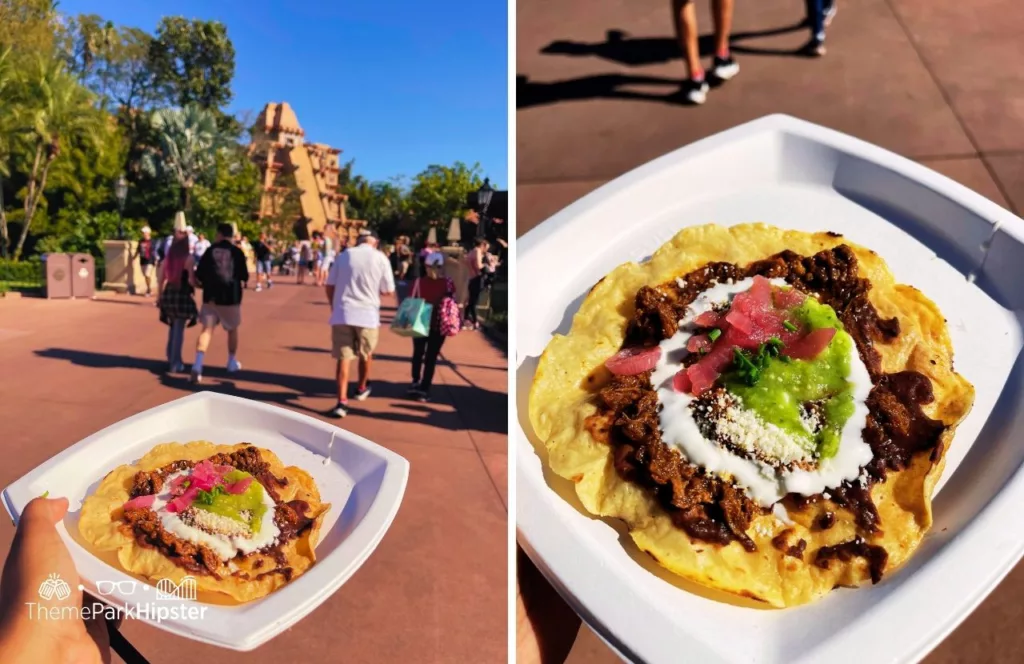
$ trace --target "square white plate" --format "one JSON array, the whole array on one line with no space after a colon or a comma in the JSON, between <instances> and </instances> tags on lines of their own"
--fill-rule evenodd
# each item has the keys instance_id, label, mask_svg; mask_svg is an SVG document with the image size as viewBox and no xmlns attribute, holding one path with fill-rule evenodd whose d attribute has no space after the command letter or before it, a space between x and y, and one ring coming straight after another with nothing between
<instances>
[{"instance_id":1,"label":"square white plate","mask_svg":"<svg viewBox=\"0 0 1024 664\"><path fill-rule=\"evenodd\" d=\"M316 608L352 576L378 545L398 511L406 486L410 463L399 455L357 435L293 411L245 399L208 392L200 392L129 417L73 445L7 487L2 494L5 507L16 522L27 502L49 490L51 497L65 496L70 500L69 513L57 529L70 550L86 590L115 607L155 615L157 607L180 607L176 612L187 617L150 622L160 628L190 639L240 651L252 650L287 629ZM156 599L154 587L139 583L131 593L98 594L96 581L128 581L135 578L97 557L76 541L80 505L107 473L122 464L135 462L158 443L207 440L219 445L248 442L275 452L286 466L299 466L313 476L324 502L330 503L316 548L317 561L306 573L264 598L236 606L216 605L197 601ZM205 620L188 619L187 607L205 607Z\"/></svg>"},{"instance_id":2,"label":"square white plate","mask_svg":"<svg viewBox=\"0 0 1024 664\"><path fill-rule=\"evenodd\" d=\"M907 159L843 134L785 116L769 116L687 146L634 170L578 201L524 236L517 244L517 524L520 542L553 584L600 636L627 659L650 662L910 662L919 660L969 614L1024 554L1024 523L1018 508L1024 501L1024 364L1021 360L1024 265L1024 221L955 182ZM835 231L882 254L898 281L918 286L946 314L958 369L977 389L975 408L957 431L934 505L935 525L910 562L875 586L834 592L814 605L784 610L765 610L732 602L665 572L636 549L620 522L593 518L583 510L569 482L550 473L527 415L528 394L537 360L553 333L568 333L573 316L588 289L615 266L630 260L643 260L684 226L717 223L727 225L753 221L806 231Z\"/></svg>"}]
</instances>

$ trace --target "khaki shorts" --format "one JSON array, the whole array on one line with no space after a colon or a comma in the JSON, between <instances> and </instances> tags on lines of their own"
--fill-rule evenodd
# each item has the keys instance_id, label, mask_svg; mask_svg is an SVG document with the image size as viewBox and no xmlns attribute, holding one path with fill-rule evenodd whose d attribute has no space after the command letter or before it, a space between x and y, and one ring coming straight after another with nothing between
<instances>
[{"instance_id":1,"label":"khaki shorts","mask_svg":"<svg viewBox=\"0 0 1024 664\"><path fill-rule=\"evenodd\" d=\"M332 325L332 358L348 360L358 357L365 360L370 358L378 342L378 329L358 327L346 325Z\"/></svg>"},{"instance_id":2,"label":"khaki shorts","mask_svg":"<svg viewBox=\"0 0 1024 664\"><path fill-rule=\"evenodd\" d=\"M241 323L241 316L240 305L218 305L214 303L204 303L199 314L200 323L206 328L216 327L219 323L226 331L231 331L237 329Z\"/></svg>"}]
</instances>

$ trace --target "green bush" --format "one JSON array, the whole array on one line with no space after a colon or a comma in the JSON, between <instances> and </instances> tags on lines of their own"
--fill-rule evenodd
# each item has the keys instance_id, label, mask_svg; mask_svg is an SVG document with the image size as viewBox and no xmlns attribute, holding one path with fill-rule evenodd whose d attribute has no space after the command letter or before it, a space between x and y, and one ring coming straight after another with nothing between
<instances>
[{"instance_id":1,"label":"green bush","mask_svg":"<svg viewBox=\"0 0 1024 664\"><path fill-rule=\"evenodd\" d=\"M22 261L0 260L0 282L39 283L43 282L43 272L41 263L39 259L33 257L33 259Z\"/></svg>"}]
</instances>

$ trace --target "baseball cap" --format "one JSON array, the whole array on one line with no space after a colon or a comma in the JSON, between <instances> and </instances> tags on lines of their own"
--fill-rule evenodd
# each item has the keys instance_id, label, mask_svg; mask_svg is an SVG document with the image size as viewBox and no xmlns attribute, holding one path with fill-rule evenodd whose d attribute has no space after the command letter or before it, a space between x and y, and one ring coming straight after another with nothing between
<instances>
[{"instance_id":1,"label":"baseball cap","mask_svg":"<svg viewBox=\"0 0 1024 664\"><path fill-rule=\"evenodd\" d=\"M439 267L443 266L445 261L445 257L443 253L439 252L432 252L427 256L425 260L425 264L430 267Z\"/></svg>"}]
</instances>

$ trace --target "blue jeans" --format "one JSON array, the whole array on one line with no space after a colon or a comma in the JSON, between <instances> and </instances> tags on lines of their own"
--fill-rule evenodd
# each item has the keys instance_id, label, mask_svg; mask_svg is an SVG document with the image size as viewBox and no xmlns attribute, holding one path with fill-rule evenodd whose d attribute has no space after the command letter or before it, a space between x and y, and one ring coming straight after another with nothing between
<instances>
[{"instance_id":1,"label":"blue jeans","mask_svg":"<svg viewBox=\"0 0 1024 664\"><path fill-rule=\"evenodd\" d=\"M409 288L410 290L409 282L404 280L400 280L396 282L396 295L399 306L400 306L402 301L409 295Z\"/></svg>"},{"instance_id":2,"label":"blue jeans","mask_svg":"<svg viewBox=\"0 0 1024 664\"><path fill-rule=\"evenodd\" d=\"M813 38L819 41L823 42L825 38L824 16L835 5L835 0L806 0L808 22L809 22Z\"/></svg>"},{"instance_id":3,"label":"blue jeans","mask_svg":"<svg viewBox=\"0 0 1024 664\"><path fill-rule=\"evenodd\" d=\"M182 319L171 320L169 327L166 351L168 364L173 368L182 364L182 353L184 337L184 333L187 321Z\"/></svg>"}]
</instances>

